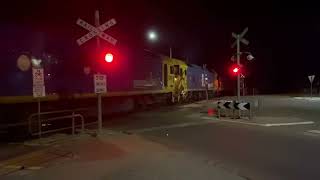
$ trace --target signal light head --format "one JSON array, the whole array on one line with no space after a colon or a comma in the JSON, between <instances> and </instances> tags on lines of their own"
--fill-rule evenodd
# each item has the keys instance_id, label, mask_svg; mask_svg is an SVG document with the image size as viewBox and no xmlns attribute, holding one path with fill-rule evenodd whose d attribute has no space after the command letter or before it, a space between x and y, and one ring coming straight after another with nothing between
<instances>
[{"instance_id":1,"label":"signal light head","mask_svg":"<svg viewBox=\"0 0 320 180\"><path fill-rule=\"evenodd\" d=\"M107 53L105 56L105 60L106 62L111 63L113 60L113 55L111 53Z\"/></svg>"},{"instance_id":2,"label":"signal light head","mask_svg":"<svg viewBox=\"0 0 320 180\"><path fill-rule=\"evenodd\" d=\"M233 76L236 75L240 74L242 70L241 66L236 64L234 64L230 67L229 71Z\"/></svg>"},{"instance_id":3,"label":"signal light head","mask_svg":"<svg viewBox=\"0 0 320 180\"><path fill-rule=\"evenodd\" d=\"M239 68L237 67L236 66L233 70L234 73L238 73L239 72Z\"/></svg>"}]
</instances>

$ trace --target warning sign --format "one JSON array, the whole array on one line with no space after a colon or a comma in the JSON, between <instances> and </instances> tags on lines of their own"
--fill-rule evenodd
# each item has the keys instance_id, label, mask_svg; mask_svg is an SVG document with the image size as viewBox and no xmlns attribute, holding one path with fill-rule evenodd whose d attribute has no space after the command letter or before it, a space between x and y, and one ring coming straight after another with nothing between
<instances>
[{"instance_id":1,"label":"warning sign","mask_svg":"<svg viewBox=\"0 0 320 180\"><path fill-rule=\"evenodd\" d=\"M32 69L33 77L33 96L36 97L43 97L45 96L45 92L44 75L44 70L41 68L34 68Z\"/></svg>"},{"instance_id":2,"label":"warning sign","mask_svg":"<svg viewBox=\"0 0 320 180\"><path fill-rule=\"evenodd\" d=\"M94 85L95 93L106 93L107 91L106 76L107 75L99 74L95 74L94 77Z\"/></svg>"}]
</instances>

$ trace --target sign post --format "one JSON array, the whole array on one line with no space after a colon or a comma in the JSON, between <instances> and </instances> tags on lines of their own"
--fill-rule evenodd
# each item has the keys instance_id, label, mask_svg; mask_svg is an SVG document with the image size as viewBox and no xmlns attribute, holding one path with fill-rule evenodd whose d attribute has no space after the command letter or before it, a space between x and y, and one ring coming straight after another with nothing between
<instances>
[{"instance_id":1,"label":"sign post","mask_svg":"<svg viewBox=\"0 0 320 180\"><path fill-rule=\"evenodd\" d=\"M99 133L101 133L102 129L102 96L101 98L102 93L107 93L107 88L106 75L100 74L95 74L94 77L94 85L95 93L97 94L98 98L98 125Z\"/></svg>"},{"instance_id":2,"label":"sign post","mask_svg":"<svg viewBox=\"0 0 320 180\"><path fill-rule=\"evenodd\" d=\"M312 86L315 76L316 75L309 75L308 78L310 82L310 86L311 84L310 88L311 94L311 98L313 95L313 90Z\"/></svg>"},{"instance_id":3,"label":"sign post","mask_svg":"<svg viewBox=\"0 0 320 180\"><path fill-rule=\"evenodd\" d=\"M41 138L41 130L42 126L40 114L41 112L41 106L40 99L41 97L45 97L45 92L44 75L44 70L41 68L34 68L32 69L33 79L33 97L37 98L38 110L38 124L39 134L39 138Z\"/></svg>"}]
</instances>

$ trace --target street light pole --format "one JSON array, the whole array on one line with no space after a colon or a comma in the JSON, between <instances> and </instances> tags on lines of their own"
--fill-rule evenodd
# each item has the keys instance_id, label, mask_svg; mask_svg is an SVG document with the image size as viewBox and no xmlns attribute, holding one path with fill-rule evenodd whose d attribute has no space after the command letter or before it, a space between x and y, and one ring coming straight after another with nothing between
<instances>
[{"instance_id":1,"label":"street light pole","mask_svg":"<svg viewBox=\"0 0 320 180\"><path fill-rule=\"evenodd\" d=\"M240 35L237 35L236 41L237 47L237 64L240 68ZM240 73L238 73L237 78L237 100L240 101Z\"/></svg>"}]
</instances>

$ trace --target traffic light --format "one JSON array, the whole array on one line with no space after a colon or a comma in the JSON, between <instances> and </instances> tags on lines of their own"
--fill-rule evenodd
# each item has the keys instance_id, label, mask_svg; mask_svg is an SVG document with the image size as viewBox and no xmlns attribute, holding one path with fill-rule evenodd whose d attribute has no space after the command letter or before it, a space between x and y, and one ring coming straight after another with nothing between
<instances>
[{"instance_id":1,"label":"traffic light","mask_svg":"<svg viewBox=\"0 0 320 180\"><path fill-rule=\"evenodd\" d=\"M109 53L106 53L105 56L105 61L109 63L111 63L113 60L113 54Z\"/></svg>"}]
</instances>

